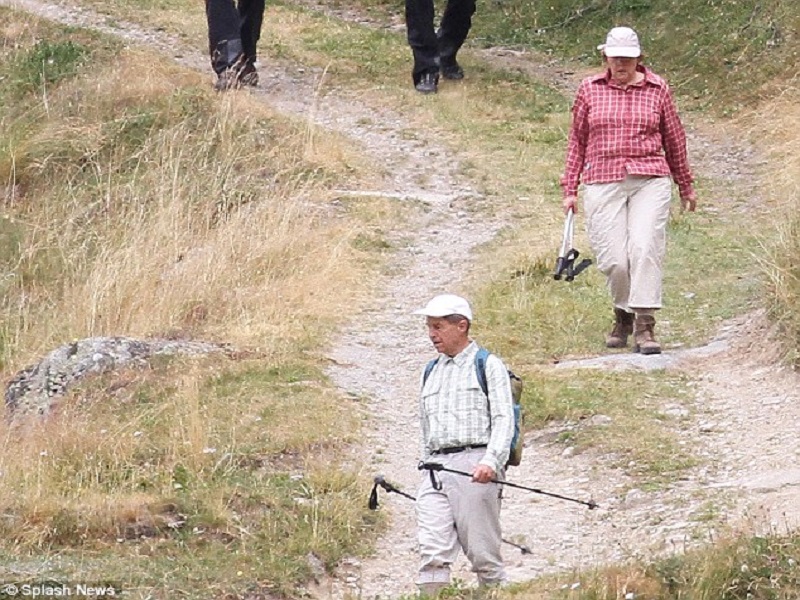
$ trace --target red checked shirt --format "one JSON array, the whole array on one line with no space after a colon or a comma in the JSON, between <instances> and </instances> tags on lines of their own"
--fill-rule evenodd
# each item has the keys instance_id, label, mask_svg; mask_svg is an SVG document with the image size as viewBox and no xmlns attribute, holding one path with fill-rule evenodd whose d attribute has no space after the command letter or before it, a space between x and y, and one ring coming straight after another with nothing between
<instances>
[{"instance_id":1,"label":"red checked shirt","mask_svg":"<svg viewBox=\"0 0 800 600\"><path fill-rule=\"evenodd\" d=\"M677 113L670 89L665 80L648 69L641 66L637 69L645 74L644 81L624 89L611 81L610 72L584 79L579 87L572 112L572 124L569 136L565 172L561 182L565 196L576 196L579 184L606 183L623 180L627 174L650 176L671 176L678 186L681 197L686 198L692 194L692 176L688 161L685 132Z\"/></svg>"}]
</instances>

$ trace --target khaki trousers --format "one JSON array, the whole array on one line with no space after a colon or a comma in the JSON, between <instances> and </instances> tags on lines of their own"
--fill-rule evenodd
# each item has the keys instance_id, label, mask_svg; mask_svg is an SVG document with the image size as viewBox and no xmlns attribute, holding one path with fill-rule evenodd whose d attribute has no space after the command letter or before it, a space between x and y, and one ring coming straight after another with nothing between
<instances>
[{"instance_id":1,"label":"khaki trousers","mask_svg":"<svg viewBox=\"0 0 800 600\"><path fill-rule=\"evenodd\" d=\"M662 307L662 289L663 265L666 247L666 229L668 221L672 187L670 177L648 177L628 175L623 181L603 184L590 184L585 186L584 203L586 218L586 227L590 243L595 254L598 269L605 274L614 306L629 312L635 312L639 309L657 309Z\"/></svg>"},{"instance_id":2,"label":"khaki trousers","mask_svg":"<svg viewBox=\"0 0 800 600\"><path fill-rule=\"evenodd\" d=\"M478 577L480 584L502 584L506 579L500 548L502 540L499 517L500 513L500 486L495 483L484 484L472 482L469 477L443 472L434 472L435 477L442 483L442 490L435 490L428 471L423 471L424 477L418 490L416 506L421 562L417 584L436 583L450 583L450 568L457 558L460 548L464 551ZM434 455L431 460L440 463L449 468L471 473L485 453L485 449L479 448L448 455Z\"/></svg>"}]
</instances>

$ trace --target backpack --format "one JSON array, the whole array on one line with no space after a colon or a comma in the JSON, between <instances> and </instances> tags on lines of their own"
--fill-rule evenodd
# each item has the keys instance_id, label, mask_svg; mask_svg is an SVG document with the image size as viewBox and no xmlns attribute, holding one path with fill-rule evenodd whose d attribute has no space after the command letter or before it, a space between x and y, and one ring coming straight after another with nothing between
<instances>
[{"instance_id":1,"label":"backpack","mask_svg":"<svg viewBox=\"0 0 800 600\"><path fill-rule=\"evenodd\" d=\"M522 430L523 419L521 401L523 386L522 380L510 370L508 370L512 393L514 420L514 435L511 442L509 458L505 466L517 466L521 463L523 447ZM488 386L486 378L486 363L490 352L484 348L479 348L475 358L475 368L479 384L483 393L488 397ZM438 360L437 358L430 361L426 366L423 377L423 387Z\"/></svg>"}]
</instances>

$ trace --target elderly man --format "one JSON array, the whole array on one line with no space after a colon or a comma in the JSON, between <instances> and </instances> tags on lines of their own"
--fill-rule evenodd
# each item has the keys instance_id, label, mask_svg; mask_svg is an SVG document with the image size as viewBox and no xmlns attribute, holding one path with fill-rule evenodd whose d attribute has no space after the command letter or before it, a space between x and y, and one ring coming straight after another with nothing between
<instances>
[{"instance_id":1,"label":"elderly man","mask_svg":"<svg viewBox=\"0 0 800 600\"><path fill-rule=\"evenodd\" d=\"M502 479L514 431L512 393L507 368L497 356L489 355L485 368L487 395L481 390L476 371L476 355L480 347L468 336L473 315L469 303L459 296L445 294L437 296L415 313L426 317L429 337L439 355L423 375L420 403L421 429L424 461L440 463L447 468L472 473L472 479L447 472L426 472L417 495L418 538L421 555L421 562L417 583L423 595L434 596L450 583L450 568L462 548L482 586L500 585L506 579L501 555L500 486L491 479Z\"/></svg>"}]
</instances>

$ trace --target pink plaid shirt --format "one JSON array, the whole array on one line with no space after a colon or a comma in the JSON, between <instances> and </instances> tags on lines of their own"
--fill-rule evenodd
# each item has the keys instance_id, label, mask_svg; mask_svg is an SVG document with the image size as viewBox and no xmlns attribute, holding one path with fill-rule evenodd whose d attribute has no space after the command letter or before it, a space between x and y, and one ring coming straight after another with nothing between
<instances>
[{"instance_id":1,"label":"pink plaid shirt","mask_svg":"<svg viewBox=\"0 0 800 600\"><path fill-rule=\"evenodd\" d=\"M648 69L641 66L637 69L645 74L645 79L640 83L624 89L611 82L610 71L583 80L579 87L572 111L572 124L569 135L565 171L561 181L565 196L576 196L579 184L605 183L624 180L626 174L652 176L671 176L678 186L681 197L686 198L692 194L692 176L688 161L685 132L677 113L670 89L665 80Z\"/></svg>"}]
</instances>

